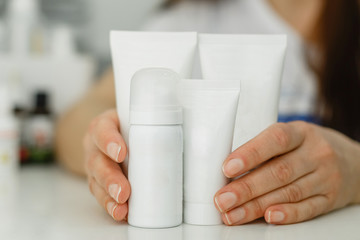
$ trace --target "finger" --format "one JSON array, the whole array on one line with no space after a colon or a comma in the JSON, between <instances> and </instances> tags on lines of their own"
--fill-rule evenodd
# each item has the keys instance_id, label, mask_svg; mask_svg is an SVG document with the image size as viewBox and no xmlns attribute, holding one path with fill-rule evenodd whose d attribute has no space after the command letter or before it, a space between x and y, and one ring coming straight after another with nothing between
<instances>
[{"instance_id":1,"label":"finger","mask_svg":"<svg viewBox=\"0 0 360 240\"><path fill-rule=\"evenodd\" d=\"M278 123L271 126L265 130L253 139L241 146L232 153L229 156L224 162L223 169L224 174L228 177L236 177L254 168L260 164L272 158L288 152L296 148L301 145L305 138L304 127L305 123L297 122L293 122L291 123Z\"/></svg>"},{"instance_id":2,"label":"finger","mask_svg":"<svg viewBox=\"0 0 360 240\"><path fill-rule=\"evenodd\" d=\"M88 165L88 170L91 176L93 176L97 182L116 202L121 204L125 203L128 199L130 195L130 185L127 179L124 175L121 168L118 163L112 161L105 155L100 152L92 159L88 161L92 161Z\"/></svg>"},{"instance_id":3,"label":"finger","mask_svg":"<svg viewBox=\"0 0 360 240\"><path fill-rule=\"evenodd\" d=\"M117 162L121 162L125 159L127 151L126 145L119 131L119 122L116 111L112 110L104 113L95 119L90 125L90 134L93 141L98 148L104 153L113 160Z\"/></svg>"},{"instance_id":4,"label":"finger","mask_svg":"<svg viewBox=\"0 0 360 240\"><path fill-rule=\"evenodd\" d=\"M327 187L323 184L313 184L318 183L325 181L322 176L316 173L311 173L288 185L282 188L276 190L265 195L259 197L244 204L239 207L225 213L223 213L223 218L225 223L229 225L237 225L247 223L264 216L266 209L273 205L285 203L291 203L298 202L316 195L318 195L326 192Z\"/></svg>"},{"instance_id":5,"label":"finger","mask_svg":"<svg viewBox=\"0 0 360 240\"><path fill-rule=\"evenodd\" d=\"M89 163L89 159L91 159L91 156L95 154L94 153L98 152L96 151L97 149L95 148L91 138L89 134L90 133L87 133L84 138L83 140L84 156L85 160L84 165L85 163L85 170L88 177L90 174L88 163Z\"/></svg>"},{"instance_id":6,"label":"finger","mask_svg":"<svg viewBox=\"0 0 360 240\"><path fill-rule=\"evenodd\" d=\"M287 224L296 223L311 219L324 213L328 211L329 199L324 195L319 195L304 200L300 202L296 203L291 203L283 204L272 206L267 209L265 213L265 219L268 223L275 224Z\"/></svg>"},{"instance_id":7,"label":"finger","mask_svg":"<svg viewBox=\"0 0 360 240\"><path fill-rule=\"evenodd\" d=\"M307 161L302 159L307 159L306 153L301 148L270 161L246 175L230 183L216 193L215 198L218 208L221 212L225 212L242 204L258 197L281 187L285 186L294 181L310 173L315 169L315 165L313 161Z\"/></svg>"},{"instance_id":8,"label":"finger","mask_svg":"<svg viewBox=\"0 0 360 240\"><path fill-rule=\"evenodd\" d=\"M104 190L96 181L94 178L90 178L89 181L89 186L90 190L97 200L100 205L103 206L108 213L114 220L119 221L124 220L127 214L128 210L128 208L127 203L123 204L117 204Z\"/></svg>"}]
</instances>

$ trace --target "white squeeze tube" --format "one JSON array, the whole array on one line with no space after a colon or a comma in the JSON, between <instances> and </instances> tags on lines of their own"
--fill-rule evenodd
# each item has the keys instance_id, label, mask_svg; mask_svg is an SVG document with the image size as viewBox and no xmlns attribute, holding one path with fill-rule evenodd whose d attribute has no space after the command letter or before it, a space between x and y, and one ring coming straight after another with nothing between
<instances>
[{"instance_id":1,"label":"white squeeze tube","mask_svg":"<svg viewBox=\"0 0 360 240\"><path fill-rule=\"evenodd\" d=\"M241 79L241 85L242 93L239 101L234 133L233 150L244 144L272 124L277 122L278 114L279 97L283 66L286 51L287 39L285 35L231 35L199 34L199 47L202 71L204 79L223 80L229 80Z\"/></svg>"},{"instance_id":2,"label":"white squeeze tube","mask_svg":"<svg viewBox=\"0 0 360 240\"><path fill-rule=\"evenodd\" d=\"M216 225L222 223L221 215L217 210L214 204L214 197L217 191L224 187L228 182L222 171L222 164L231 151L236 113L240 90L240 85L239 81L218 81L196 80L182 80L180 84L180 98L183 108L183 114L184 120L183 124L184 142L184 219L185 223L200 225Z\"/></svg>"},{"instance_id":3,"label":"white squeeze tube","mask_svg":"<svg viewBox=\"0 0 360 240\"><path fill-rule=\"evenodd\" d=\"M143 68L168 68L173 70L179 74L181 78L190 78L192 73L192 68L197 45L197 32L142 32L120 31L111 31L110 36L110 40L115 80L116 102L118 115L120 122L121 134L128 145L129 119L130 85L131 79L136 72Z\"/></svg>"}]
</instances>

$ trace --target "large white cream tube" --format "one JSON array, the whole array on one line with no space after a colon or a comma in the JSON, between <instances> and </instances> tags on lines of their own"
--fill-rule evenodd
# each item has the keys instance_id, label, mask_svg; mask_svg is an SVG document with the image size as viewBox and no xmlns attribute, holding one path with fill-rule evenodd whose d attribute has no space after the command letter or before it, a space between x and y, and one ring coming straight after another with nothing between
<instances>
[{"instance_id":1,"label":"large white cream tube","mask_svg":"<svg viewBox=\"0 0 360 240\"><path fill-rule=\"evenodd\" d=\"M121 133L126 143L128 143L129 121L130 84L134 73L143 68L147 68L158 67L171 69L180 74L181 78L191 78L192 70L197 43L197 34L194 32L140 32L118 31L111 31L110 36L110 40L115 80L116 100L118 116L120 120Z\"/></svg>"},{"instance_id":2,"label":"large white cream tube","mask_svg":"<svg viewBox=\"0 0 360 240\"><path fill-rule=\"evenodd\" d=\"M222 223L221 215L215 207L213 199L216 192L229 182L222 172L222 164L231 151L236 113L240 89L240 85L239 81L218 81L196 80L183 80L180 85L180 97L183 107L183 111L184 123L183 121L184 143L184 219L185 223L201 225L214 225Z\"/></svg>"},{"instance_id":3,"label":"large white cream tube","mask_svg":"<svg viewBox=\"0 0 360 240\"><path fill-rule=\"evenodd\" d=\"M233 150L234 150L254 137L266 128L277 121L278 114L279 96L282 74L287 42L286 35L231 35L199 34L199 47L202 70L204 79L223 80L232 80L241 79L241 95L239 101L236 121L234 133Z\"/></svg>"}]
</instances>

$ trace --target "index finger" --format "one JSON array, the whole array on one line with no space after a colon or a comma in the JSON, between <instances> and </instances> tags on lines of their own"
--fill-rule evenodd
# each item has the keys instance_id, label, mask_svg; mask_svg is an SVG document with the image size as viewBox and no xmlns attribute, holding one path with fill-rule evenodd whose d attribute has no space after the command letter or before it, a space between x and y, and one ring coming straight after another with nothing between
<instances>
[{"instance_id":1,"label":"index finger","mask_svg":"<svg viewBox=\"0 0 360 240\"><path fill-rule=\"evenodd\" d=\"M120 163L124 160L126 156L127 150L126 144L120 133L119 118L118 120L117 114L115 110L109 110L99 116L95 119L93 121L90 125L90 136L92 140L98 148L110 158L116 162Z\"/></svg>"},{"instance_id":2,"label":"index finger","mask_svg":"<svg viewBox=\"0 0 360 240\"><path fill-rule=\"evenodd\" d=\"M272 125L257 136L237 149L228 156L223 165L223 172L228 177L234 177L238 176L275 157L291 151L295 149L303 143L305 137L304 128L305 123L301 122L292 122L290 123L277 123Z\"/></svg>"}]
</instances>

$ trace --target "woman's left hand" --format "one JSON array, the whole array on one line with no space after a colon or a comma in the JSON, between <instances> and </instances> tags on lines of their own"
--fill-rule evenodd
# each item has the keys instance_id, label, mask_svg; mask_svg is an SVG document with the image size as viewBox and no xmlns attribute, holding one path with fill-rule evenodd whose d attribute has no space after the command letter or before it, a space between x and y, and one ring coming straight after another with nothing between
<instances>
[{"instance_id":1,"label":"woman's left hand","mask_svg":"<svg viewBox=\"0 0 360 240\"><path fill-rule=\"evenodd\" d=\"M334 130L303 122L298 121L287 123L278 123L271 126L256 137L233 152L225 161L223 167L224 174L230 178L237 177L251 170L251 172L230 183L216 193L214 200L218 210L222 213L223 221L228 225L237 225L247 223L263 216L268 223L277 224L289 224L304 221L353 203L360 203L360 144Z\"/></svg>"}]
</instances>

